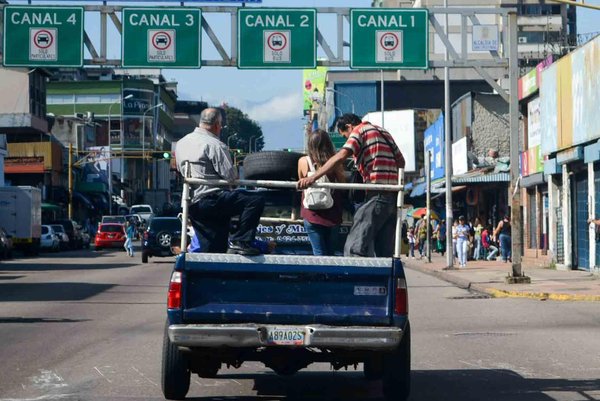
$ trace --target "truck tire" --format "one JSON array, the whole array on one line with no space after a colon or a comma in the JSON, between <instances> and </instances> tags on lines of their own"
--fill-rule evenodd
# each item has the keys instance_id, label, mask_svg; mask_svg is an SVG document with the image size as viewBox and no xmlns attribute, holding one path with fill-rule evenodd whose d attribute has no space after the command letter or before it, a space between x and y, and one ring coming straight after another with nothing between
<instances>
[{"instance_id":1,"label":"truck tire","mask_svg":"<svg viewBox=\"0 0 600 401\"><path fill-rule=\"evenodd\" d=\"M410 394L411 374L411 352L410 325L411 324L407 323L405 332L399 346L395 351L384 356L384 368L382 386L384 395L386 400L402 401L408 399Z\"/></svg>"},{"instance_id":2,"label":"truck tire","mask_svg":"<svg viewBox=\"0 0 600 401\"><path fill-rule=\"evenodd\" d=\"M364 361L364 365L363 370L364 375L367 380L379 380L383 378L384 372L384 363L382 355L376 354L370 358Z\"/></svg>"},{"instance_id":3,"label":"truck tire","mask_svg":"<svg viewBox=\"0 0 600 401\"><path fill-rule=\"evenodd\" d=\"M187 358L179 351L178 347L171 342L168 336L168 321L165 325L163 344L162 365L161 378L162 390L165 398L171 400L180 400L185 399L189 389L190 383L191 372L189 368Z\"/></svg>"},{"instance_id":4,"label":"truck tire","mask_svg":"<svg viewBox=\"0 0 600 401\"><path fill-rule=\"evenodd\" d=\"M246 156L243 163L244 167L244 178L251 180L278 180L287 181L292 180L294 181L298 179L297 168L298 159L304 155L295 152L275 151L265 151L261 152L251 153Z\"/></svg>"}]
</instances>

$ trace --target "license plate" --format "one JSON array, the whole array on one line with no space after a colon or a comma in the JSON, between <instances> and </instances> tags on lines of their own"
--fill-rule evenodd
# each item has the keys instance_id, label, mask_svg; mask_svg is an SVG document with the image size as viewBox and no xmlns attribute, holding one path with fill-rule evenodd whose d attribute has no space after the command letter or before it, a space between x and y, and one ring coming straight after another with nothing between
<instances>
[{"instance_id":1,"label":"license plate","mask_svg":"<svg viewBox=\"0 0 600 401\"><path fill-rule=\"evenodd\" d=\"M283 327L273 327L267 329L267 343L271 345L303 345L305 338L305 334L304 330L295 328Z\"/></svg>"}]
</instances>

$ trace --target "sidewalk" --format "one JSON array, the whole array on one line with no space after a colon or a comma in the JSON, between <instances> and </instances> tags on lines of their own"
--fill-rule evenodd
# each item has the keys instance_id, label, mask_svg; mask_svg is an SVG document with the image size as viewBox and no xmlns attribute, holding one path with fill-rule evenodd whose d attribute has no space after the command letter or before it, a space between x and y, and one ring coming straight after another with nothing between
<instances>
[{"instance_id":1,"label":"sidewalk","mask_svg":"<svg viewBox=\"0 0 600 401\"><path fill-rule=\"evenodd\" d=\"M531 278L531 284L505 284L505 277L512 272L511 264L499 261L469 261L466 268L446 270L446 258L436 254L432 254L432 262L428 263L425 257L421 260L402 257L405 267L432 275L461 287L488 294L494 297L521 297L544 300L573 301L600 301L600 276L584 271L562 271L530 266L522 266L522 272Z\"/></svg>"}]
</instances>

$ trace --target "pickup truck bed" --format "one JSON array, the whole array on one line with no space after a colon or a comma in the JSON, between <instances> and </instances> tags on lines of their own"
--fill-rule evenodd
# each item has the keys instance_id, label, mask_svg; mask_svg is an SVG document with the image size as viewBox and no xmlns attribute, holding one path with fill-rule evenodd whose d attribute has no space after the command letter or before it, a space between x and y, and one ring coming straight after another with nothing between
<instances>
[{"instance_id":1,"label":"pickup truck bed","mask_svg":"<svg viewBox=\"0 0 600 401\"><path fill-rule=\"evenodd\" d=\"M401 260L388 258L361 258L267 255L253 257L219 254L184 254L179 257L171 278L168 301L168 319L165 329L162 380L163 391L167 399L184 399L188 391L191 372L203 377L215 377L222 364L239 368L244 361L260 361L280 375L290 375L314 362L330 362L335 369L363 363L366 379L382 379L384 395L389 399L400 400L407 398L410 390L410 330L405 276Z\"/></svg>"}]
</instances>

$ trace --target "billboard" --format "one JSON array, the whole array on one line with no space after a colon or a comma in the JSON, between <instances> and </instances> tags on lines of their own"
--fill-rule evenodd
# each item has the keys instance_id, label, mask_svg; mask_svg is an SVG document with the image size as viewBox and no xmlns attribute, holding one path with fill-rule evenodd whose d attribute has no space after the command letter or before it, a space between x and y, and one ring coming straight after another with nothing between
<instances>
[{"instance_id":1,"label":"billboard","mask_svg":"<svg viewBox=\"0 0 600 401\"><path fill-rule=\"evenodd\" d=\"M425 152L431 152L432 156L431 161L431 181L445 177L445 160L444 155L445 151L444 130L444 118L443 114L440 114L439 118L430 126L424 131L424 146Z\"/></svg>"},{"instance_id":2,"label":"billboard","mask_svg":"<svg viewBox=\"0 0 600 401\"><path fill-rule=\"evenodd\" d=\"M384 127L392 136L396 144L402 153L406 161L405 172L416 172L415 137L415 110L408 110L386 111L384 118L385 123ZM382 121L382 112L372 112L365 115L362 120L380 126Z\"/></svg>"},{"instance_id":3,"label":"billboard","mask_svg":"<svg viewBox=\"0 0 600 401\"><path fill-rule=\"evenodd\" d=\"M303 70L303 115L308 115L311 110L318 112L325 98L325 85L328 68L326 67L320 66L315 69L307 69Z\"/></svg>"}]
</instances>

